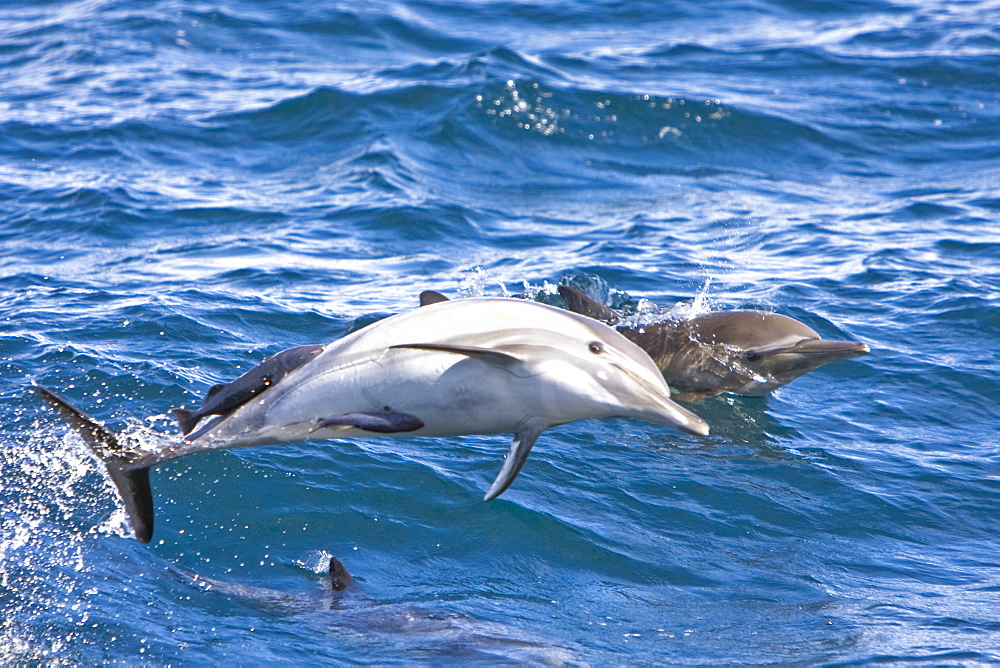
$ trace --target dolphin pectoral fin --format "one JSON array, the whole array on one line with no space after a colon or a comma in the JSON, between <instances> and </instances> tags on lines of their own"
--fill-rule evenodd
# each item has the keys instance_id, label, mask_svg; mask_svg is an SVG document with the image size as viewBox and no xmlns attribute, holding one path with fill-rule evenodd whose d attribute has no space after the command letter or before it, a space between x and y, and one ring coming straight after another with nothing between
<instances>
[{"instance_id":1,"label":"dolphin pectoral fin","mask_svg":"<svg viewBox=\"0 0 1000 668\"><path fill-rule=\"evenodd\" d=\"M344 431L352 428L352 425L342 424L335 424L322 420L318 420L316 424L309 432L309 436L321 429L328 429L332 431Z\"/></svg>"},{"instance_id":2,"label":"dolphin pectoral fin","mask_svg":"<svg viewBox=\"0 0 1000 668\"><path fill-rule=\"evenodd\" d=\"M419 298L419 303L421 307L437 303L449 301L449 298L439 292L431 290L427 290L420 293Z\"/></svg>"},{"instance_id":3,"label":"dolphin pectoral fin","mask_svg":"<svg viewBox=\"0 0 1000 668\"><path fill-rule=\"evenodd\" d=\"M136 539L142 543L148 543L153 535L154 513L148 466L127 470L123 467L131 461L125 454L127 450L120 445L114 433L51 391L36 385L34 389L42 398L64 418L71 428L79 434L88 446L102 461L123 502Z\"/></svg>"},{"instance_id":4,"label":"dolphin pectoral fin","mask_svg":"<svg viewBox=\"0 0 1000 668\"><path fill-rule=\"evenodd\" d=\"M510 369L516 366L522 366L523 362L513 354L488 348L445 344L402 344L390 346L391 349L412 349L433 351L450 353L467 356L485 362Z\"/></svg>"},{"instance_id":5,"label":"dolphin pectoral fin","mask_svg":"<svg viewBox=\"0 0 1000 668\"><path fill-rule=\"evenodd\" d=\"M404 413L393 411L387 407L384 411L367 413L351 413L328 419L320 420L311 432L323 429L342 430L355 428L376 433L401 433L414 431L423 427L424 423L414 416Z\"/></svg>"},{"instance_id":6,"label":"dolphin pectoral fin","mask_svg":"<svg viewBox=\"0 0 1000 668\"><path fill-rule=\"evenodd\" d=\"M517 476L542 430L534 428L526 428L516 434L507 454L503 465L499 473L484 497L484 501L490 501L502 494L510 485Z\"/></svg>"}]
</instances>

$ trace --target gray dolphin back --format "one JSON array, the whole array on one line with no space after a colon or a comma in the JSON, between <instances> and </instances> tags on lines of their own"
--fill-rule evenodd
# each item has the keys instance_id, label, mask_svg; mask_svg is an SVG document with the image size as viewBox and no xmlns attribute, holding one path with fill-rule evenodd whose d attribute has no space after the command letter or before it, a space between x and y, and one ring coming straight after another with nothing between
<instances>
[{"instance_id":1,"label":"gray dolphin back","mask_svg":"<svg viewBox=\"0 0 1000 668\"><path fill-rule=\"evenodd\" d=\"M183 434L187 435L194 429L202 418L211 415L225 415L232 412L285 377L288 373L312 359L322 351L325 346L319 345L307 345L296 347L274 354L230 383L213 386L208 392L200 408L196 411L183 408L172 409Z\"/></svg>"}]
</instances>

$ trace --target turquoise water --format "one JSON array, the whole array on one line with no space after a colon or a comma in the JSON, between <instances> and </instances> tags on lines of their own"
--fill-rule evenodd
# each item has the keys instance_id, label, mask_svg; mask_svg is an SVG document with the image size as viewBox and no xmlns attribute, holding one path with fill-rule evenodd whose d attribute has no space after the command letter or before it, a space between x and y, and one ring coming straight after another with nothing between
<instances>
[{"instance_id":1,"label":"turquoise water","mask_svg":"<svg viewBox=\"0 0 1000 668\"><path fill-rule=\"evenodd\" d=\"M990 2L724 0L710 3L449 1L343 2L6 1L0 11L0 497L0 659L5 663L393 663L866 664L882 662L964 665L1000 662L1000 223L1000 9ZM29 389L34 377L116 428L174 429L166 413L284 347L329 341L379 317L412 308L424 288L459 296L521 294L546 299L561 279L593 285L616 305L646 300L665 311L696 297L707 309L764 308L795 317L827 337L864 340L872 354L828 365L763 399L718 397L689 405L713 426L705 439L626 420L577 422L545 433L513 487L496 502L480 501L508 446L506 437L315 442L197 455L153 471L158 530L149 547L132 540L114 492L84 447ZM328 556L339 556L365 591L342 600L323 591Z\"/></svg>"}]
</instances>

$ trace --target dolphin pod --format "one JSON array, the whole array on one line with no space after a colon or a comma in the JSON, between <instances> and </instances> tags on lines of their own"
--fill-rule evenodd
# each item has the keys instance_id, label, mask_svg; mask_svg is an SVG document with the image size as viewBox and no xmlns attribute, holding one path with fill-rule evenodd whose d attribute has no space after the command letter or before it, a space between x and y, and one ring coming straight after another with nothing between
<instances>
[{"instance_id":1,"label":"dolphin pod","mask_svg":"<svg viewBox=\"0 0 1000 668\"><path fill-rule=\"evenodd\" d=\"M673 397L679 400L693 400L726 392L747 396L763 396L804 374L832 361L860 356L869 353L869 347L861 342L824 340L811 328L787 316L755 310L734 310L706 313L686 320L662 322L638 327L618 325L617 330L648 353L661 371L668 385L679 393ZM559 285L558 290L569 310L615 326L620 320L618 314L571 286Z\"/></svg>"},{"instance_id":2,"label":"dolphin pod","mask_svg":"<svg viewBox=\"0 0 1000 668\"><path fill-rule=\"evenodd\" d=\"M539 303L515 299L483 298L451 301L431 300L426 306L381 320L324 346L293 349L277 354L231 383L211 389L201 409L176 413L185 436L150 451L127 446L115 434L55 394L39 386L35 389L76 430L104 464L122 498L136 538L145 543L152 538L154 512L149 480L149 467L196 452L317 439L407 435L438 437L510 433L515 436L500 471L484 497L486 501L501 495L517 476L538 436L549 427L589 418L627 417L663 424L695 435L707 435L708 424L670 399L670 388L648 354L614 329L594 319Z\"/></svg>"}]
</instances>

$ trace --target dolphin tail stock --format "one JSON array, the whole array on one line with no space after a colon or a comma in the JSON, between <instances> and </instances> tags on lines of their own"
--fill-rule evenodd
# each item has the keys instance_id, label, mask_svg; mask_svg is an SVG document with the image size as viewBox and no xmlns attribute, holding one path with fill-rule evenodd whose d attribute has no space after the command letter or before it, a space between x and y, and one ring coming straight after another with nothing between
<instances>
[{"instance_id":1,"label":"dolphin tail stock","mask_svg":"<svg viewBox=\"0 0 1000 668\"><path fill-rule=\"evenodd\" d=\"M131 460L113 432L54 393L36 384L34 389L82 438L91 450L103 463L123 502L136 539L142 543L149 543L152 537L154 521L154 511L149 476L149 467L128 470L124 468Z\"/></svg>"}]
</instances>

